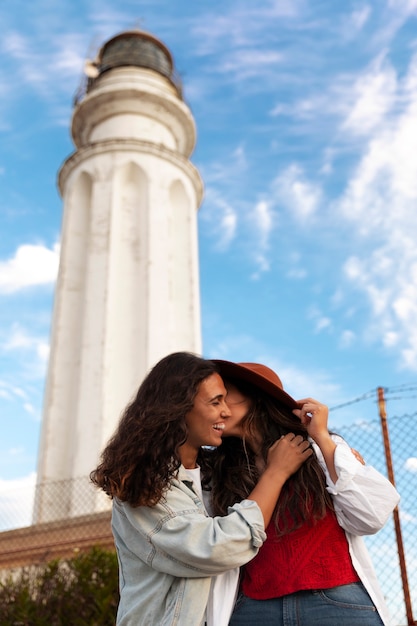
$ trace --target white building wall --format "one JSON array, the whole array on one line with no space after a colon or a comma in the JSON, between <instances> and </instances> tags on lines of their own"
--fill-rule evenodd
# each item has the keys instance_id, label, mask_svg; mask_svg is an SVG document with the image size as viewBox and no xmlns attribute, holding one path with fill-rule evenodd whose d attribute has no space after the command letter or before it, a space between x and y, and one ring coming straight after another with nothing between
<instances>
[{"instance_id":1,"label":"white building wall","mask_svg":"<svg viewBox=\"0 0 417 626\"><path fill-rule=\"evenodd\" d=\"M51 354L46 388L38 470L38 489L35 508L35 522L94 512L108 505L89 483L88 476L97 463L101 451L116 427L119 417L147 372L160 358L173 351L184 350L201 353L201 338L196 213L202 196L202 183L197 171L187 159L195 143L195 128L191 113L168 80L154 71L125 67L112 69L97 80L97 86L74 108L73 135L77 150L63 165L59 178L64 205L61 260L56 292L51 339ZM66 490L56 488L55 482L69 481Z\"/></svg>"}]
</instances>

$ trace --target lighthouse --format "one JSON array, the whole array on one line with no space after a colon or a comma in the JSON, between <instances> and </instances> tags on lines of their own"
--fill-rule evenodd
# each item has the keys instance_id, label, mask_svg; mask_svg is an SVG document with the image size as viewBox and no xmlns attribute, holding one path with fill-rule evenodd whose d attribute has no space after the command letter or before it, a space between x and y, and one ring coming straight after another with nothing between
<instances>
[{"instance_id":1,"label":"lighthouse","mask_svg":"<svg viewBox=\"0 0 417 626\"><path fill-rule=\"evenodd\" d=\"M198 171L189 160L195 144L196 130L192 114L184 99L171 54L164 44L149 33L137 30L122 32L105 43L94 60L85 62L86 81L75 100L71 128L75 150L63 164L58 174L58 185L63 201L60 265L56 288L52 320L50 357L46 383L38 465L38 479L34 515L35 523L92 513L103 508L102 497L91 488L88 476L115 427L124 408L148 371L162 356L180 349L201 354L201 331L197 231L197 210L202 200L203 186Z\"/></svg>"}]
</instances>

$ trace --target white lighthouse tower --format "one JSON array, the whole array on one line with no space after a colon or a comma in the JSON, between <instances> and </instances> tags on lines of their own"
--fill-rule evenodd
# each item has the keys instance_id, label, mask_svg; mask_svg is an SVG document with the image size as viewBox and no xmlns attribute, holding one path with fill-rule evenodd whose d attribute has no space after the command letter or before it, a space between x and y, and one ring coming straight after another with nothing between
<instances>
[{"instance_id":1,"label":"white lighthouse tower","mask_svg":"<svg viewBox=\"0 0 417 626\"><path fill-rule=\"evenodd\" d=\"M196 132L193 117L182 96L181 86L175 74L171 54L158 39L143 31L128 31L117 35L102 46L95 61L86 63L87 84L75 103L72 121L72 136L77 150L63 163L58 180L64 203L60 268L57 283L51 335L51 349L46 388L38 467L38 485L35 503L34 522L42 522L94 512L103 506L100 497L90 486L88 476L98 460L100 452L114 430L122 411L150 367L168 353L179 350L201 353L201 336L196 212L202 198L202 180L189 159L195 144Z\"/></svg>"}]
</instances>

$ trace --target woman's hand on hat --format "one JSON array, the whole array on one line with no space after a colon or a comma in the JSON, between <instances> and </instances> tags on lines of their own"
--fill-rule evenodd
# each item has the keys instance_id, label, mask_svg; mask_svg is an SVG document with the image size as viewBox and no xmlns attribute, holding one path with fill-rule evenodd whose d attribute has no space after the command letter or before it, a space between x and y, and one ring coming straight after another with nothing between
<instances>
[{"instance_id":1,"label":"woman's hand on hat","mask_svg":"<svg viewBox=\"0 0 417 626\"><path fill-rule=\"evenodd\" d=\"M323 436L328 436L328 407L314 399L310 398L298 400L299 407L301 408L292 410L296 416L298 416L302 423L306 428L308 435L314 440L316 440Z\"/></svg>"},{"instance_id":2,"label":"woman's hand on hat","mask_svg":"<svg viewBox=\"0 0 417 626\"><path fill-rule=\"evenodd\" d=\"M319 447L323 455L331 479L335 484L339 478L335 466L334 457L336 446L329 433L327 425L328 423L328 407L311 398L307 398L299 401L300 409L294 409L293 413L298 416L306 428L308 434Z\"/></svg>"}]
</instances>

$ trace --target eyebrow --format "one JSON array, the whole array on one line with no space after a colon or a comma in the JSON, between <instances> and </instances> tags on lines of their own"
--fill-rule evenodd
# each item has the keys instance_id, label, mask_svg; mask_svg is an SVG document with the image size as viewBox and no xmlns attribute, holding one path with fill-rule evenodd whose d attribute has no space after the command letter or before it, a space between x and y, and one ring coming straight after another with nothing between
<instances>
[{"instance_id":1,"label":"eyebrow","mask_svg":"<svg viewBox=\"0 0 417 626\"><path fill-rule=\"evenodd\" d=\"M220 400L226 397L225 396L224 394L218 394L214 396L210 398L209 398L208 402L211 402L215 400Z\"/></svg>"}]
</instances>

